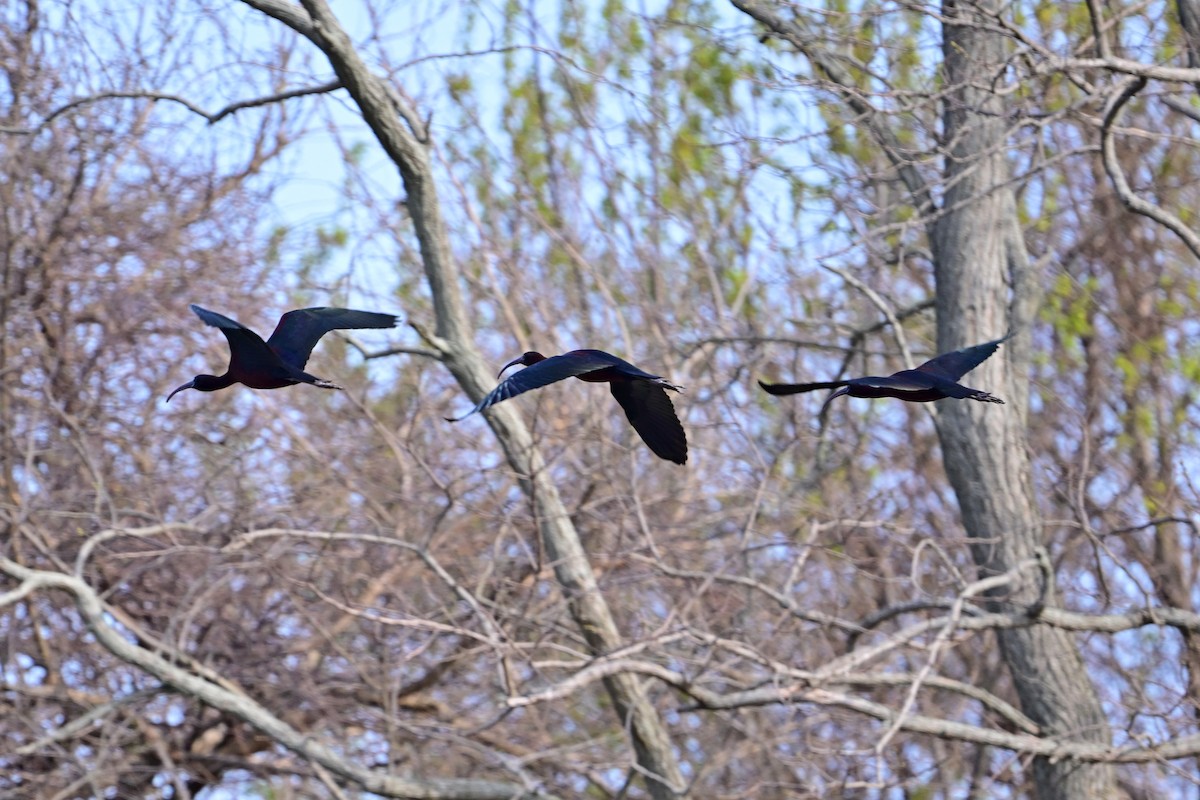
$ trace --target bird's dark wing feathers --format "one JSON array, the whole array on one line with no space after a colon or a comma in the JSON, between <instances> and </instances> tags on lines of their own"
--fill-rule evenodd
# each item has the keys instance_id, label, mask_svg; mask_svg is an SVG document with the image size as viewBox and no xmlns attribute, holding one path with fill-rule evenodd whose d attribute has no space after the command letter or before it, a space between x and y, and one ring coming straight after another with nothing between
<instances>
[{"instance_id":1,"label":"bird's dark wing feathers","mask_svg":"<svg viewBox=\"0 0 1200 800\"><path fill-rule=\"evenodd\" d=\"M450 420L457 421L517 395L569 378L615 365L611 360L588 355L597 351L575 351L570 353L553 356L517 371L501 382L470 411L460 417Z\"/></svg>"},{"instance_id":2,"label":"bird's dark wing feathers","mask_svg":"<svg viewBox=\"0 0 1200 800\"><path fill-rule=\"evenodd\" d=\"M219 328L228 341L231 353L229 370L236 373L277 362L278 358L257 333L234 320L228 317L193 304L189 307L207 325Z\"/></svg>"},{"instance_id":3,"label":"bird's dark wing feathers","mask_svg":"<svg viewBox=\"0 0 1200 800\"><path fill-rule=\"evenodd\" d=\"M651 374L618 357L603 351L591 349L578 349L562 355L593 365L584 372L607 368L632 378L638 378L646 380L659 380L661 376Z\"/></svg>"},{"instance_id":4,"label":"bird's dark wing feathers","mask_svg":"<svg viewBox=\"0 0 1200 800\"><path fill-rule=\"evenodd\" d=\"M686 436L669 397L663 386L643 380L615 381L610 384L611 393L621 406L628 420L649 448L659 457L681 465L687 462L687 447Z\"/></svg>"},{"instance_id":5,"label":"bird's dark wing feathers","mask_svg":"<svg viewBox=\"0 0 1200 800\"><path fill-rule=\"evenodd\" d=\"M789 395L823 389L837 388L849 385L850 381L846 380L826 382L820 382L797 384L769 383L759 380L759 386L771 395Z\"/></svg>"},{"instance_id":6,"label":"bird's dark wing feathers","mask_svg":"<svg viewBox=\"0 0 1200 800\"><path fill-rule=\"evenodd\" d=\"M289 311L282 316L267 343L287 363L299 369L304 368L315 345L328 331L348 329L389 328L396 326L397 317L391 314L330 307L316 307Z\"/></svg>"},{"instance_id":7,"label":"bird's dark wing feathers","mask_svg":"<svg viewBox=\"0 0 1200 800\"><path fill-rule=\"evenodd\" d=\"M919 391L934 388L954 386L955 382L946 379L939 375L923 373L915 369L901 371L889 376L868 376L847 381L849 385L854 386L884 389L893 389L899 391Z\"/></svg>"},{"instance_id":8,"label":"bird's dark wing feathers","mask_svg":"<svg viewBox=\"0 0 1200 800\"><path fill-rule=\"evenodd\" d=\"M956 382L996 352L1000 344L1014 335L1010 332L1006 337L973 346L942 354L918 366L916 370L948 379Z\"/></svg>"},{"instance_id":9,"label":"bird's dark wing feathers","mask_svg":"<svg viewBox=\"0 0 1200 800\"><path fill-rule=\"evenodd\" d=\"M240 330L253 332L248 328L234 320L221 314L209 310L201 307L195 304L190 304L189 308L207 325L225 330Z\"/></svg>"}]
</instances>

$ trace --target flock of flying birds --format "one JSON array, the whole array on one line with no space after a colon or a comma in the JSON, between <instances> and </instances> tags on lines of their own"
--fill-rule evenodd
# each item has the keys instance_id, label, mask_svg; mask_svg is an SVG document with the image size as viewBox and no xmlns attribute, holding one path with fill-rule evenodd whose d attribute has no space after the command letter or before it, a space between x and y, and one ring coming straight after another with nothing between
<instances>
[{"instance_id":1,"label":"flock of flying birds","mask_svg":"<svg viewBox=\"0 0 1200 800\"><path fill-rule=\"evenodd\" d=\"M590 382L606 382L633 428L656 456L681 465L687 461L687 439L666 390L679 392L683 388L601 350L582 349L548 357L532 350L504 365L497 377L516 364L526 367L503 380L467 414L446 420L456 422L519 394L571 377ZM201 374L172 391L165 400L188 388L209 393L239 383L255 389L271 389L303 383L336 390L342 387L303 371L310 353L322 336L333 330L395 327L399 319L393 314L327 307L305 308L285 313L266 342L253 331L230 318L193 304L189 307L205 324L220 329L228 340L231 356L226 373L220 376ZM822 416L832 399L842 395L865 398L891 397L912 402L927 402L944 398L967 399L998 404L1004 401L987 392L963 386L958 381L996 351L1009 336L936 356L917 367L885 376L872 376L842 380L793 384L758 383L771 395L788 395L823 389L836 389L821 408Z\"/></svg>"}]
</instances>

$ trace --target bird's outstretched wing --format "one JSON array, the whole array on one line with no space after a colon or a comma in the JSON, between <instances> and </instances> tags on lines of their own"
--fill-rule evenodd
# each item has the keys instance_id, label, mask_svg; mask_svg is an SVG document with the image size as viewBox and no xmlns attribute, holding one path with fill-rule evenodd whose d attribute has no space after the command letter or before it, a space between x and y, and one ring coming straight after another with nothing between
<instances>
[{"instance_id":1,"label":"bird's outstretched wing","mask_svg":"<svg viewBox=\"0 0 1200 800\"><path fill-rule=\"evenodd\" d=\"M391 314L330 307L315 307L290 311L282 316L267 343L285 362L299 369L304 368L315 345L327 333L333 330L350 329L389 328L397 325L398 317Z\"/></svg>"},{"instance_id":2,"label":"bird's outstretched wing","mask_svg":"<svg viewBox=\"0 0 1200 800\"><path fill-rule=\"evenodd\" d=\"M241 330L253 332L248 328L234 320L221 314L217 313L194 304L190 304L189 308L207 325L225 330Z\"/></svg>"},{"instance_id":3,"label":"bird's outstretched wing","mask_svg":"<svg viewBox=\"0 0 1200 800\"><path fill-rule=\"evenodd\" d=\"M769 383L759 380L759 384L762 389L772 395L788 395L807 392L816 390L843 387L849 385L851 381L847 380L796 384Z\"/></svg>"},{"instance_id":4,"label":"bird's outstretched wing","mask_svg":"<svg viewBox=\"0 0 1200 800\"><path fill-rule=\"evenodd\" d=\"M870 376L853 379L847 382L849 386L858 387L865 389L893 390L897 392L914 392L932 389L944 389L958 385L954 381L950 381L937 374L921 372L915 369L901 371L889 376Z\"/></svg>"},{"instance_id":5,"label":"bird's outstretched wing","mask_svg":"<svg viewBox=\"0 0 1200 800\"><path fill-rule=\"evenodd\" d=\"M580 349L566 352L563 357L576 358L595 365L589 372L598 369L606 369L615 374L637 379L659 382L676 389L673 384L663 382L662 376L651 374L620 358L604 351L592 349Z\"/></svg>"},{"instance_id":6,"label":"bird's outstretched wing","mask_svg":"<svg viewBox=\"0 0 1200 800\"><path fill-rule=\"evenodd\" d=\"M581 350L550 357L518 371L501 382L472 409L465 414L455 418L446 417L447 421L456 422L498 403L528 391L539 388L561 380L614 366L613 357L598 351Z\"/></svg>"},{"instance_id":7,"label":"bird's outstretched wing","mask_svg":"<svg viewBox=\"0 0 1200 800\"><path fill-rule=\"evenodd\" d=\"M915 368L916 370L941 377L956 382L996 352L1000 344L1012 337L1013 333L1009 334L999 339L939 355Z\"/></svg>"},{"instance_id":8,"label":"bird's outstretched wing","mask_svg":"<svg viewBox=\"0 0 1200 800\"><path fill-rule=\"evenodd\" d=\"M646 444L658 457L681 465L687 462L687 448L686 435L664 386L643 380L628 381L615 381L610 384L611 393L621 406L628 420Z\"/></svg>"},{"instance_id":9,"label":"bird's outstretched wing","mask_svg":"<svg viewBox=\"0 0 1200 800\"><path fill-rule=\"evenodd\" d=\"M220 329L228 341L231 353L229 370L236 373L245 368L250 368L254 365L269 364L276 361L277 357L257 333L233 319L191 303L190 309L207 325Z\"/></svg>"}]
</instances>

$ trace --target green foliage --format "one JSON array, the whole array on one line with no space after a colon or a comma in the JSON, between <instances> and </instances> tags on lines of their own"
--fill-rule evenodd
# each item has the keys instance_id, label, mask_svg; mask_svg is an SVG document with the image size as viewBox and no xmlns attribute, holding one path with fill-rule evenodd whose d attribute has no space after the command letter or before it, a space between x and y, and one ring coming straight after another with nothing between
<instances>
[{"instance_id":1,"label":"green foliage","mask_svg":"<svg viewBox=\"0 0 1200 800\"><path fill-rule=\"evenodd\" d=\"M498 89L464 70L447 75L447 94L463 114L461 127L469 131L490 105L496 104L506 139L490 141L474 132L456 142L475 204L487 212L487 225L504 225L527 279L548 286L587 286L597 278L581 268L579 258L591 264L619 263L626 279L606 288L614 297L623 286L646 286L647 293L635 293L634 303L651 299L666 286L679 287L680 313L712 315L712 298L741 298L744 313L753 305L741 290L751 273L743 262L758 229L744 196L753 183L751 171L762 168L768 158L740 132L751 123L748 104L773 68L732 49L711 35L726 8L714 2L668 3L657 18L622 0L606 0L598 5L560 3L555 14L539 14L548 23L542 48L555 57L514 47L499 57ZM509 31L525 30L528 10L511 3L504 10ZM607 222L604 234L579 243L577 231L590 230L595 219ZM785 186L798 204L808 190L796 176ZM785 117L771 117L778 137L791 136ZM582 249L573 254L562 242L563 237ZM482 161L495 167L484 171L472 166Z\"/></svg>"},{"instance_id":2,"label":"green foliage","mask_svg":"<svg viewBox=\"0 0 1200 800\"><path fill-rule=\"evenodd\" d=\"M268 234L264 253L266 262L272 266L279 265L281 258L281 254L286 240L290 230L287 226L279 225L273 227Z\"/></svg>"},{"instance_id":3,"label":"green foliage","mask_svg":"<svg viewBox=\"0 0 1200 800\"><path fill-rule=\"evenodd\" d=\"M301 277L306 280L315 274L330 261L336 252L346 247L349 240L349 231L343 226L318 226L313 232L314 240L309 249L301 256L299 269Z\"/></svg>"},{"instance_id":4,"label":"green foliage","mask_svg":"<svg viewBox=\"0 0 1200 800\"><path fill-rule=\"evenodd\" d=\"M1182 380L1186 383L1193 386L1200 386L1200 350L1194 351L1185 351L1179 357L1176 366Z\"/></svg>"},{"instance_id":5,"label":"green foliage","mask_svg":"<svg viewBox=\"0 0 1200 800\"><path fill-rule=\"evenodd\" d=\"M345 155L347 161L350 166L361 166L364 158L372 153L376 152L374 144L366 141L357 141L348 148Z\"/></svg>"},{"instance_id":6,"label":"green foliage","mask_svg":"<svg viewBox=\"0 0 1200 800\"><path fill-rule=\"evenodd\" d=\"M447 76L446 84L452 99L457 103L462 103L473 89L473 82L469 73L455 73Z\"/></svg>"},{"instance_id":7,"label":"green foliage","mask_svg":"<svg viewBox=\"0 0 1200 800\"><path fill-rule=\"evenodd\" d=\"M911 787L906 793L908 800L930 800L939 795L934 787L926 785Z\"/></svg>"},{"instance_id":8,"label":"green foliage","mask_svg":"<svg viewBox=\"0 0 1200 800\"><path fill-rule=\"evenodd\" d=\"M1058 275L1047 293L1041 316L1054 327L1058 339L1074 347L1078 339L1093 334L1092 317L1096 309L1095 298L1098 282L1093 276L1078 280L1064 271Z\"/></svg>"}]
</instances>

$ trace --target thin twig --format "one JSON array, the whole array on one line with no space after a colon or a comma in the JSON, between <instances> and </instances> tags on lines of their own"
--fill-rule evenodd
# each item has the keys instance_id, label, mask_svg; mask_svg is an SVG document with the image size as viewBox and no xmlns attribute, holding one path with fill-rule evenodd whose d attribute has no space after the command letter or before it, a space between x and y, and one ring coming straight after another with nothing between
<instances>
[{"instance_id":1,"label":"thin twig","mask_svg":"<svg viewBox=\"0 0 1200 800\"><path fill-rule=\"evenodd\" d=\"M172 102L203 118L211 125L240 110L274 104L298 97L332 92L342 87L341 80L333 80L319 85L288 90L257 98L235 102L224 107L215 112L208 112L183 96L167 93L141 90L137 91L107 91L74 99L55 109L32 128L0 127L0 132L12 135L31 136L39 134L60 117L84 106L103 101L117 99L140 99L155 102Z\"/></svg>"}]
</instances>

